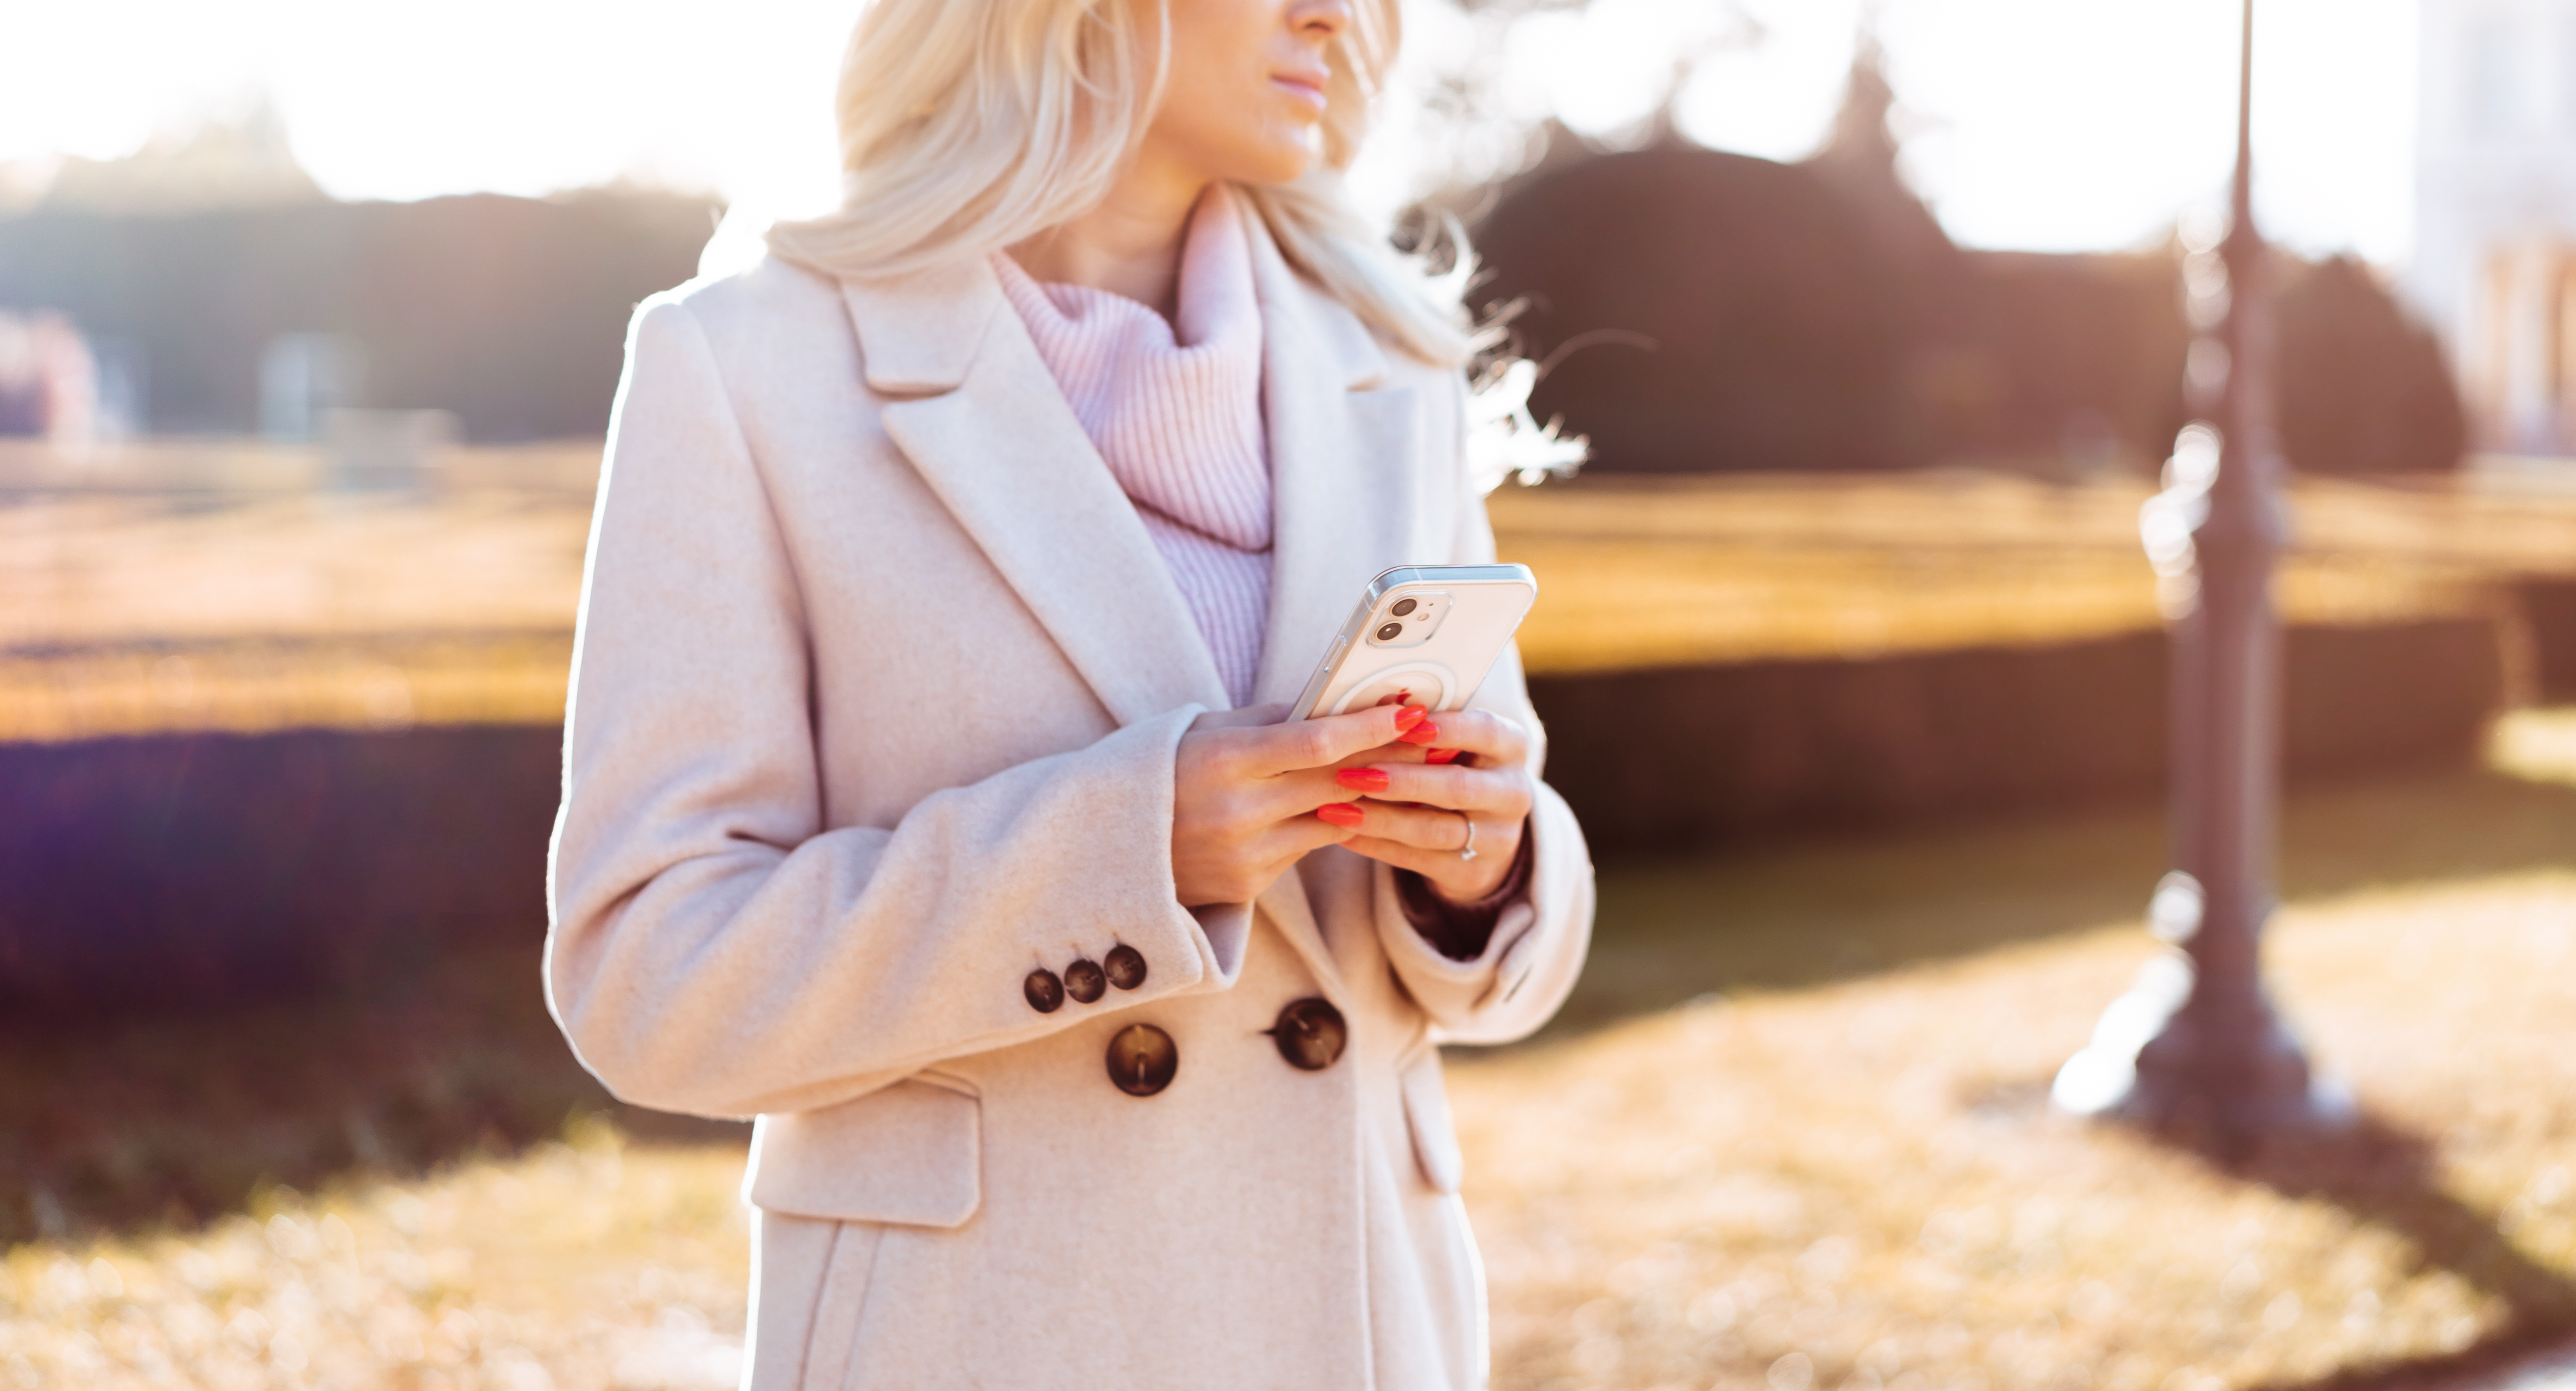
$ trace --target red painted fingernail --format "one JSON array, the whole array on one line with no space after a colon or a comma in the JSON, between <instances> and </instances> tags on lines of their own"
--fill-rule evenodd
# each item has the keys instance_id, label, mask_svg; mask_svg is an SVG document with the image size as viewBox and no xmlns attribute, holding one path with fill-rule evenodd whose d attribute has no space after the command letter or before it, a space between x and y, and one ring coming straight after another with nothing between
<instances>
[{"instance_id":1,"label":"red painted fingernail","mask_svg":"<svg viewBox=\"0 0 2576 1391\"><path fill-rule=\"evenodd\" d=\"M1423 722L1429 714L1426 708L1417 706L1406 706L1398 711L1396 717L1396 727L1399 734L1412 729Z\"/></svg>"},{"instance_id":2,"label":"red painted fingernail","mask_svg":"<svg viewBox=\"0 0 2576 1391\"><path fill-rule=\"evenodd\" d=\"M1331 803L1318 808L1315 814L1320 819L1331 824L1354 829L1364 821L1364 813L1354 805L1343 803Z\"/></svg>"},{"instance_id":3,"label":"red painted fingernail","mask_svg":"<svg viewBox=\"0 0 2576 1391\"><path fill-rule=\"evenodd\" d=\"M1400 726L1399 741L1417 745L1430 745L1439 735L1439 726L1426 720L1410 726Z\"/></svg>"},{"instance_id":4,"label":"red painted fingernail","mask_svg":"<svg viewBox=\"0 0 2576 1391\"><path fill-rule=\"evenodd\" d=\"M1381 769L1370 767L1341 769L1336 773L1337 781L1343 787L1362 792L1380 792L1388 790L1390 783L1388 774Z\"/></svg>"},{"instance_id":5,"label":"red painted fingernail","mask_svg":"<svg viewBox=\"0 0 2576 1391\"><path fill-rule=\"evenodd\" d=\"M1455 748L1427 749L1425 759L1426 763L1434 765L1448 765L1458 758L1463 751Z\"/></svg>"}]
</instances>

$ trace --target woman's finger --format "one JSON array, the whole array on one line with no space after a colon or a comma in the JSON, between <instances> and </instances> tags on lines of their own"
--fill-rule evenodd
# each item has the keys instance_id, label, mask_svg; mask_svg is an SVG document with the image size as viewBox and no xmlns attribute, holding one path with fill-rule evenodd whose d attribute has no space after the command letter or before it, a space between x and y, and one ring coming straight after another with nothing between
<instances>
[{"instance_id":1,"label":"woman's finger","mask_svg":"<svg viewBox=\"0 0 2576 1391\"><path fill-rule=\"evenodd\" d=\"M1348 841L1354 833L1352 829L1326 818L1313 815L1300 815L1276 823L1256 835L1246 847L1245 854L1282 872L1299 858L1314 850Z\"/></svg>"},{"instance_id":2,"label":"woman's finger","mask_svg":"<svg viewBox=\"0 0 2576 1391\"><path fill-rule=\"evenodd\" d=\"M1244 902L1257 897L1311 851L1346 841L1352 832L1306 815L1291 820L1268 823L1185 866L1175 854L1175 881L1185 878L1197 888L1193 896L1182 899L1185 904Z\"/></svg>"},{"instance_id":3,"label":"woman's finger","mask_svg":"<svg viewBox=\"0 0 2576 1391\"><path fill-rule=\"evenodd\" d=\"M1357 758L1357 762L1395 761L1496 768L1516 766L1526 761L1531 747L1527 733L1516 721L1485 711L1473 710L1432 714L1385 749Z\"/></svg>"},{"instance_id":4,"label":"woman's finger","mask_svg":"<svg viewBox=\"0 0 2576 1391\"><path fill-rule=\"evenodd\" d=\"M1390 840L1361 836L1345 842L1343 847L1355 853L1420 875L1452 902L1473 901L1493 892L1507 875L1518 848L1517 827L1508 824L1499 828L1479 826L1478 859L1462 862L1455 851L1428 850Z\"/></svg>"},{"instance_id":5,"label":"woman's finger","mask_svg":"<svg viewBox=\"0 0 2576 1391\"><path fill-rule=\"evenodd\" d=\"M1345 767L1384 761L1446 764L1468 755L1476 766L1499 767L1525 762L1531 749L1527 733L1517 722L1486 711L1431 713L1412 733L1430 727L1427 745L1406 738L1343 760Z\"/></svg>"},{"instance_id":6,"label":"woman's finger","mask_svg":"<svg viewBox=\"0 0 2576 1391\"><path fill-rule=\"evenodd\" d=\"M1390 760L1330 769L1304 770L1264 780L1247 815L1261 820L1298 817L1336 803L1421 803L1436 808L1515 820L1529 813L1532 802L1527 775L1516 769L1497 770Z\"/></svg>"},{"instance_id":7,"label":"woman's finger","mask_svg":"<svg viewBox=\"0 0 2576 1391\"><path fill-rule=\"evenodd\" d=\"M1460 863L1455 849L1433 850L1379 837L1353 836L1342 844L1353 852L1434 878L1451 873Z\"/></svg>"},{"instance_id":8,"label":"woman's finger","mask_svg":"<svg viewBox=\"0 0 2576 1391\"><path fill-rule=\"evenodd\" d=\"M1527 777L1516 769L1496 770L1452 765L1389 763L1337 770L1333 782L1340 790L1391 803L1420 803L1439 808L1512 818L1527 814L1531 800Z\"/></svg>"},{"instance_id":9,"label":"woman's finger","mask_svg":"<svg viewBox=\"0 0 2576 1391\"><path fill-rule=\"evenodd\" d=\"M1359 753L1396 741L1402 734L1426 722L1426 712L1419 706L1371 707L1338 715L1226 732L1217 736L1230 740L1228 757L1235 769L1249 776L1272 776L1314 768L1328 768Z\"/></svg>"},{"instance_id":10,"label":"woman's finger","mask_svg":"<svg viewBox=\"0 0 2576 1391\"><path fill-rule=\"evenodd\" d=\"M1469 844L1466 812L1439 807L1402 805L1363 798L1349 803L1333 804L1318 810L1317 817L1361 836L1392 841L1428 851L1457 852ZM1479 835L1489 819L1501 824L1512 824L1504 819L1477 817Z\"/></svg>"},{"instance_id":11,"label":"woman's finger","mask_svg":"<svg viewBox=\"0 0 2576 1391\"><path fill-rule=\"evenodd\" d=\"M1423 723L1436 726L1436 732L1425 742L1408 738L1405 742L1421 742L1425 748L1455 750L1474 755L1481 765L1516 764L1527 760L1529 752L1528 734L1517 722L1488 710L1468 710L1433 714Z\"/></svg>"},{"instance_id":12,"label":"woman's finger","mask_svg":"<svg viewBox=\"0 0 2576 1391\"><path fill-rule=\"evenodd\" d=\"M1247 791L1246 815L1262 819L1285 818L1310 812L1325 804L1372 796L1389 801L1425 801L1441 806L1518 813L1511 804L1514 786L1525 779L1517 770L1487 770L1458 766L1430 766L1416 749L1408 762L1383 749L1332 767L1299 770L1264 779Z\"/></svg>"},{"instance_id":13,"label":"woman's finger","mask_svg":"<svg viewBox=\"0 0 2576 1391\"><path fill-rule=\"evenodd\" d=\"M1258 788L1260 816L1271 819L1285 819L1303 817L1329 804L1353 802L1364 794L1363 790L1345 779L1346 769L1328 767L1293 771L1262 780Z\"/></svg>"}]
</instances>

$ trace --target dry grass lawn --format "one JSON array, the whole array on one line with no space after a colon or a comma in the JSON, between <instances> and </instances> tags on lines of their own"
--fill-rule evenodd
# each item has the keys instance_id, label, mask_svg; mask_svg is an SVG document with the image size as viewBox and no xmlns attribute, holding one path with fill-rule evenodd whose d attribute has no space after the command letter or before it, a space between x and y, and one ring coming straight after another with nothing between
<instances>
[{"instance_id":1,"label":"dry grass lawn","mask_svg":"<svg viewBox=\"0 0 2576 1391\"><path fill-rule=\"evenodd\" d=\"M2225 1157L2049 1116L2045 1083L2149 953L2137 911L2160 866L2157 818L2137 812L1773 850L1608 874L1594 964L1562 1021L1529 1045L1455 1059L1452 1079L1491 1282L1500 1386L1888 1391L2196 1391L2213 1387L2376 1386L2576 1325L2576 715L2529 714L2499 731L2504 776L2460 775L2311 795L2292 804L2273 969L2283 1002L2322 1062L2353 1083L2366 1122L2351 1133ZM617 1111L570 1063L536 999L533 943L401 982L384 997L40 1036L0 1030L1 1386L587 1388L726 1385L737 1353L746 1251L738 1136ZM32 474L0 456L0 741L163 731L547 720L559 712L587 497L508 488L491 468L431 497L317 495L270 457L198 460L204 491ZM2153 625L2155 596L2133 532L2140 490L1933 477L1586 486L1497 495L1502 547L1547 577L1526 647L1539 671L2063 640ZM2282 595L2293 618L2359 622L2480 606L2498 577L2576 568L2576 505L2311 484Z\"/></svg>"},{"instance_id":2,"label":"dry grass lawn","mask_svg":"<svg viewBox=\"0 0 2576 1391\"><path fill-rule=\"evenodd\" d=\"M191 729L382 728L414 723L541 722L560 717L597 446L574 444L534 450L458 450L426 493L317 491L311 458L289 451L163 449L77 467L0 455L0 741L63 740ZM2159 624L2156 585L2139 548L2139 481L2065 487L1999 475L1936 472L1901 476L1596 479L1495 493L1492 508L1502 553L1537 570L1544 592L1521 637L1531 671L1545 673L2057 643L2148 630ZM2294 493L2296 548L2281 571L2281 605L2294 622L2372 623L2485 610L2504 577L2576 573L2576 497L2506 495L2488 487L2406 489L2309 480Z\"/></svg>"},{"instance_id":3,"label":"dry grass lawn","mask_svg":"<svg viewBox=\"0 0 2576 1391\"><path fill-rule=\"evenodd\" d=\"M2281 1144L2234 1164L2054 1117L2043 1106L2046 1083L2143 955L2137 931L2124 927L1822 989L1692 1004L1559 1045L1457 1068L1455 1080L1495 1299L1497 1360L1518 1387L1822 1386L2100 1388L2304 1385L2576 1322L2576 876L2561 869L2446 886L2375 890L2298 906L2279 921L2274 966L2317 1057L2357 1081L2369 1123L2353 1136Z\"/></svg>"},{"instance_id":4,"label":"dry grass lawn","mask_svg":"<svg viewBox=\"0 0 2576 1391\"><path fill-rule=\"evenodd\" d=\"M597 443L453 451L429 491L335 491L323 485L313 452L221 443L152 442L73 461L0 440L0 742L57 741L180 730L383 729L422 724L539 723L560 720L599 452Z\"/></svg>"},{"instance_id":5,"label":"dry grass lawn","mask_svg":"<svg viewBox=\"0 0 2576 1391\"><path fill-rule=\"evenodd\" d=\"M30 1388L323 1387L529 1391L550 1387L730 1387L738 1364L749 1228L734 1195L742 1154L731 1146L629 1148L602 1122L511 1160L470 1162L420 1182L346 1186L318 1199L279 1189L205 1231L64 1247L20 1245L0 1268L0 1373Z\"/></svg>"},{"instance_id":6,"label":"dry grass lawn","mask_svg":"<svg viewBox=\"0 0 2576 1391\"><path fill-rule=\"evenodd\" d=\"M1571 672L1787 658L1855 658L1966 647L2048 645L2154 629L2160 622L2156 582L2139 546L2138 513L2150 490L2136 479L2069 487L1970 471L1895 476L1583 478L1570 485L1499 489L1489 501L1503 555L1533 566L1543 594L1521 634L1532 671ZM2276 591L2286 618L2308 624L2368 624L2478 611L2494 602L2490 584L2501 576L2576 572L2576 499L2445 488L2406 489L2307 479L2291 493L2292 543Z\"/></svg>"},{"instance_id":7,"label":"dry grass lawn","mask_svg":"<svg viewBox=\"0 0 2576 1391\"><path fill-rule=\"evenodd\" d=\"M2273 967L2282 998L2320 1060L2354 1083L2368 1121L2353 1133L2224 1159L2047 1114L2045 1082L2149 952L2135 909L2158 864L2154 817L2130 813L1764 853L1610 875L1596 965L1566 1020L1529 1045L1454 1060L1453 1083L1494 1301L1497 1383L1508 1388L2031 1388L2052 1391L2383 1385L2576 1324L2576 791L2548 779L2576 761L2576 717L2530 716L2499 740L2528 777L2456 776L2307 796L2293 805ZM370 1102L305 1075L190 1117L182 1091L225 1092L227 1033L274 1039L284 1020L91 1052L41 1045L61 1092L0 1098L0 1131L23 1131L81 1088L81 1068L111 1069L156 1115L107 1117L79 1155L17 1154L15 1165L100 1165L128 1127L159 1124L158 1154L255 1130L301 1190L264 1185L211 1221L154 1221L133 1193L97 1214L68 1180L44 1188L53 1235L21 1242L0 1265L0 1384L601 1388L722 1384L738 1334L745 1255L737 1138L622 1143L546 1044L530 986L508 985L511 1024L466 1015L451 1029L518 1057L528 1085L588 1116L534 1148L351 1145ZM459 1104L509 1077L491 1058L442 1084L434 1047L388 1062L348 1046L346 1068L400 1071L417 1108ZM363 1037L366 1010L305 1026ZM318 1157L300 1168L284 1139L302 1124ZM0 1059L0 1073L40 1062L33 1042Z\"/></svg>"}]
</instances>

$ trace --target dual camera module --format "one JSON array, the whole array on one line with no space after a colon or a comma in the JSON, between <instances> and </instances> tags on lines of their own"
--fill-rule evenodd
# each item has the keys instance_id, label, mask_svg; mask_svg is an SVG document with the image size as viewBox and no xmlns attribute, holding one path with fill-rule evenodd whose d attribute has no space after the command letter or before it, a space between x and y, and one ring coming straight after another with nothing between
<instances>
[{"instance_id":1,"label":"dual camera module","mask_svg":"<svg viewBox=\"0 0 2576 1391\"><path fill-rule=\"evenodd\" d=\"M1437 625L1442 595L1410 595L1397 599L1384 610L1387 620L1378 625L1372 635L1372 641L1379 645L1397 644L1410 634L1413 644L1427 640Z\"/></svg>"}]
</instances>

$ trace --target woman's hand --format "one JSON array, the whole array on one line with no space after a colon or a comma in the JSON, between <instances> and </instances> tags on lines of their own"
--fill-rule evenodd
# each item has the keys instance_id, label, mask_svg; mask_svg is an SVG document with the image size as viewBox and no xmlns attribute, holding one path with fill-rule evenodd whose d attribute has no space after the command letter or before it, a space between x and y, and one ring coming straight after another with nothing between
<instances>
[{"instance_id":1,"label":"woman's hand","mask_svg":"<svg viewBox=\"0 0 2576 1391\"><path fill-rule=\"evenodd\" d=\"M1276 705L1202 715L1178 744L1171 852L1178 899L1185 907L1251 901L1311 849L1350 841L1365 815L1346 803L1350 793L1335 777L1340 766L1367 758L1390 762L1399 750L1420 754L1397 740L1428 725L1421 707L1385 705L1333 716L1282 724L1285 709ZM1316 815L1328 805L1347 818L1342 825ZM1514 845L1504 844L1493 873L1509 862ZM1482 870L1482 860L1460 867Z\"/></svg>"},{"instance_id":2,"label":"woman's hand","mask_svg":"<svg viewBox=\"0 0 2576 1391\"><path fill-rule=\"evenodd\" d=\"M1336 780L1345 791L1367 794L1353 805L1323 808L1321 814L1357 832L1344 845L1356 852L1423 876L1443 897L1454 903L1473 902L1498 890L1515 859L1535 797L1527 762L1531 743L1525 730L1507 717L1471 710L1441 714L1414 727L1393 747L1375 751L1358 765L1337 770ZM1475 859L1461 859L1472 821Z\"/></svg>"}]
</instances>

